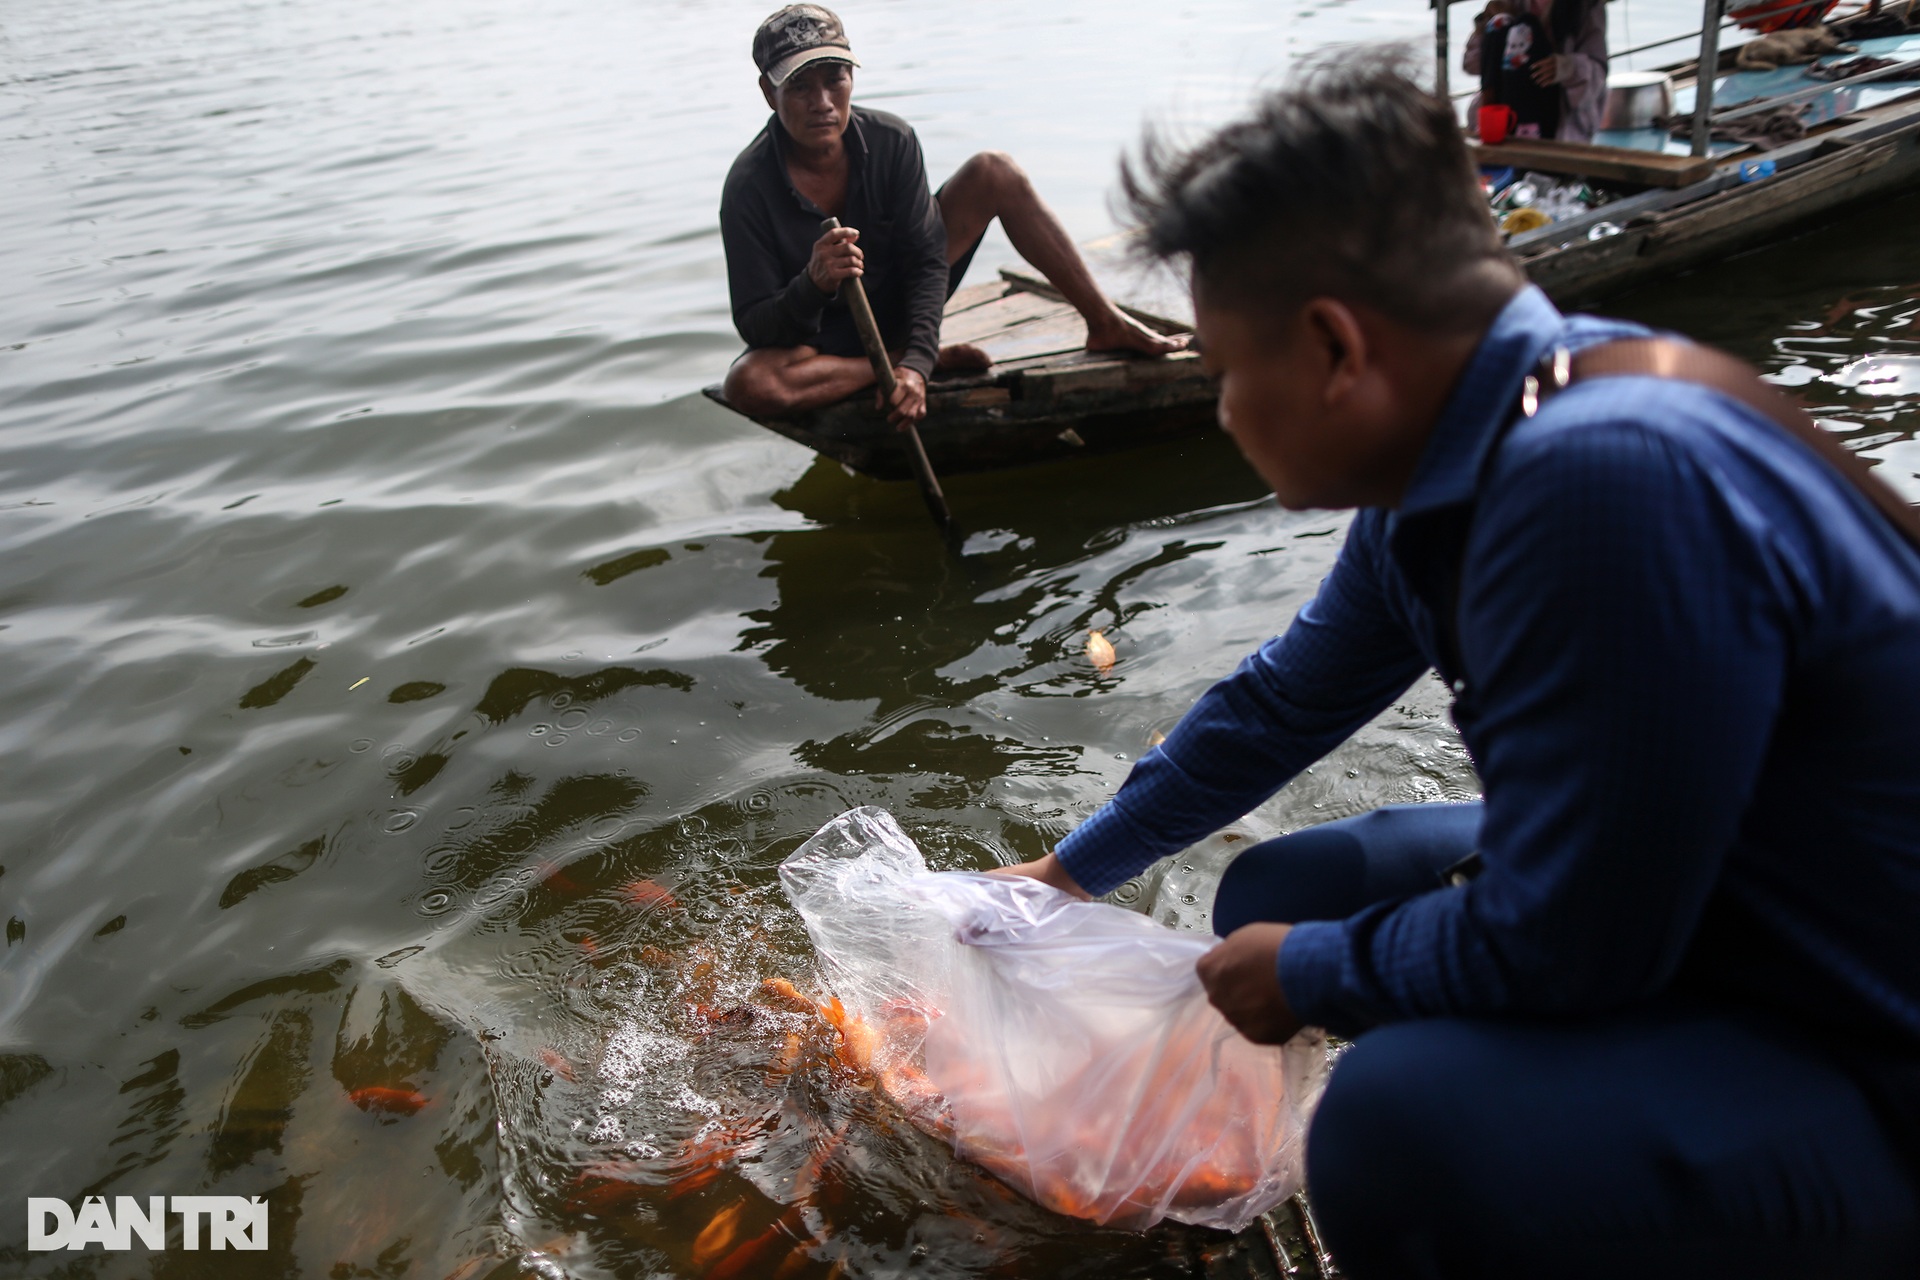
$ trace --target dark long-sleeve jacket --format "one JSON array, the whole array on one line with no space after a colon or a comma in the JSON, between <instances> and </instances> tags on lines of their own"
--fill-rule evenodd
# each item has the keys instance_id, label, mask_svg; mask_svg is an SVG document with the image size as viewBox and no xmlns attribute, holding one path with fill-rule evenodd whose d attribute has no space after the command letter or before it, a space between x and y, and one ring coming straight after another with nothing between
<instances>
[{"instance_id":1,"label":"dark long-sleeve jacket","mask_svg":"<svg viewBox=\"0 0 1920 1280\"><path fill-rule=\"evenodd\" d=\"M859 230L864 260L864 283L884 341L901 365L930 377L938 353L940 320L949 287L945 228L931 192L918 139L906 121L885 112L856 107L844 138L851 167L842 224ZM826 213L793 188L784 156L792 144L775 116L735 161L724 184L720 215L734 322L749 348L811 346L829 355L858 356L864 352L845 300L819 290L805 270Z\"/></svg>"},{"instance_id":2,"label":"dark long-sleeve jacket","mask_svg":"<svg viewBox=\"0 0 1920 1280\"><path fill-rule=\"evenodd\" d=\"M1553 50L1559 69L1558 82L1564 94L1558 140L1588 142L1598 129L1604 113L1607 91L1606 82L1609 64L1605 0L1583 0L1570 39ZM1471 75L1480 76L1484 31L1477 25L1470 34L1463 54L1462 67ZM1545 20L1549 18L1552 5L1529 0L1526 10Z\"/></svg>"},{"instance_id":3,"label":"dark long-sleeve jacket","mask_svg":"<svg viewBox=\"0 0 1920 1280\"><path fill-rule=\"evenodd\" d=\"M1293 625L1205 695L1165 742L1144 757L1112 801L1058 846L1058 857L1081 885L1097 893L1247 811L1392 702L1430 665L1455 687L1454 717L1484 783L1483 872L1468 885L1374 906L1346 920L1297 924L1279 952L1282 988L1305 1021L1351 1033L1382 1022L1438 1016L1589 1016L1673 993L1756 1011L1839 1044L1920 1052L1920 750L1920 554L1813 452L1743 405L1701 386L1647 377L1607 377L1574 385L1501 438L1524 376L1555 343L1578 347L1626 327L1562 316L1530 287L1496 320L1441 416L1401 506L1360 512L1334 569Z\"/></svg>"}]
</instances>

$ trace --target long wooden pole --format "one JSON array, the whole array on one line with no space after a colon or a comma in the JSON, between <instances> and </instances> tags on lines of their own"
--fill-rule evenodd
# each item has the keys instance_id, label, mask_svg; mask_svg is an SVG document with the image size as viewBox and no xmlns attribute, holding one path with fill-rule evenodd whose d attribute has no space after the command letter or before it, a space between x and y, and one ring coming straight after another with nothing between
<instances>
[{"instance_id":1,"label":"long wooden pole","mask_svg":"<svg viewBox=\"0 0 1920 1280\"><path fill-rule=\"evenodd\" d=\"M845 294L858 332L884 398L891 399L896 387L891 359L887 353L861 279L853 276L842 282L841 289ZM924 500L936 523L945 531L951 524L951 515L938 479L932 468L923 443L914 424L908 421L901 424L907 453ZM823 233L840 227L839 219L830 217L821 224Z\"/></svg>"}]
</instances>

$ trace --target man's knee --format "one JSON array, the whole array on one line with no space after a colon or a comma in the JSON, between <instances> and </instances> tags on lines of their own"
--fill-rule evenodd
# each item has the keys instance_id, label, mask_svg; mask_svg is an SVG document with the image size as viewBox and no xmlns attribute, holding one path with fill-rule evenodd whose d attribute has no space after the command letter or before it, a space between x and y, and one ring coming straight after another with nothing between
<instances>
[{"instance_id":1,"label":"man's knee","mask_svg":"<svg viewBox=\"0 0 1920 1280\"><path fill-rule=\"evenodd\" d=\"M1367 906L1363 893L1365 882L1364 849L1339 823L1310 828L1258 844L1239 855L1225 870L1215 896L1213 915L1215 932L1224 937L1245 924L1264 921L1286 923L1343 918Z\"/></svg>"},{"instance_id":2,"label":"man's knee","mask_svg":"<svg viewBox=\"0 0 1920 1280\"><path fill-rule=\"evenodd\" d=\"M991 197L997 205L1008 200L1030 194L1033 188L1026 173L1010 154L1000 151L985 151L974 155L962 165L960 172L974 186Z\"/></svg>"},{"instance_id":3,"label":"man's knee","mask_svg":"<svg viewBox=\"0 0 1920 1280\"><path fill-rule=\"evenodd\" d=\"M781 375L783 366L762 350L748 351L730 367L722 384L722 393L729 405L745 413L758 416L775 416L791 411L795 394Z\"/></svg>"}]
</instances>

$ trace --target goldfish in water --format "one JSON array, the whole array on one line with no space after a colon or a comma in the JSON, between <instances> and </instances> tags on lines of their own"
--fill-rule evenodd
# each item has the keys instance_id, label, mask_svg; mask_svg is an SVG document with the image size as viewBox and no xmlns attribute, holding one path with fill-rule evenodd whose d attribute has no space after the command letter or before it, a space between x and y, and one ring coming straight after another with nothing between
<instances>
[{"instance_id":1,"label":"goldfish in water","mask_svg":"<svg viewBox=\"0 0 1920 1280\"><path fill-rule=\"evenodd\" d=\"M631 881L621 889L621 896L630 905L644 909L658 907L671 909L679 905L674 895L666 888L653 880L643 878Z\"/></svg>"},{"instance_id":2,"label":"goldfish in water","mask_svg":"<svg viewBox=\"0 0 1920 1280\"><path fill-rule=\"evenodd\" d=\"M564 897L579 897L589 892L588 888L569 876L564 868L556 862L550 861L536 865L536 874L542 885L551 892Z\"/></svg>"},{"instance_id":3,"label":"goldfish in water","mask_svg":"<svg viewBox=\"0 0 1920 1280\"><path fill-rule=\"evenodd\" d=\"M364 1111L406 1115L414 1114L427 1105L429 1099L417 1091L409 1088L381 1086L368 1086L349 1091L347 1098Z\"/></svg>"},{"instance_id":4,"label":"goldfish in water","mask_svg":"<svg viewBox=\"0 0 1920 1280\"><path fill-rule=\"evenodd\" d=\"M761 992L777 1003L799 1012L817 1012L816 1003L798 990L791 981L783 977L776 976L764 980L761 985Z\"/></svg>"},{"instance_id":5,"label":"goldfish in water","mask_svg":"<svg viewBox=\"0 0 1920 1280\"><path fill-rule=\"evenodd\" d=\"M1111 670L1116 661L1116 653L1112 644L1100 630L1091 630L1088 635L1085 646L1085 651L1097 672L1104 674Z\"/></svg>"},{"instance_id":6,"label":"goldfish in water","mask_svg":"<svg viewBox=\"0 0 1920 1280\"><path fill-rule=\"evenodd\" d=\"M731 1121L684 1143L680 1153L673 1163L672 1180L664 1192L668 1198L675 1199L708 1187L739 1155L742 1148L760 1134L773 1117L769 1114Z\"/></svg>"},{"instance_id":7,"label":"goldfish in water","mask_svg":"<svg viewBox=\"0 0 1920 1280\"><path fill-rule=\"evenodd\" d=\"M939 1137L951 1132L945 1100L914 1063L914 1051L936 1014L905 1001L894 1001L878 1012L878 1024L849 1012L837 996L823 1002L812 1001L785 978L777 977L763 981L762 993L794 1011L811 1013L833 1034L831 1063L860 1084L877 1084L917 1125ZM772 1071L791 1070L801 1057L801 1045L791 1036Z\"/></svg>"},{"instance_id":8,"label":"goldfish in water","mask_svg":"<svg viewBox=\"0 0 1920 1280\"><path fill-rule=\"evenodd\" d=\"M790 1075L798 1068L803 1056L804 1047L800 1035L789 1032L776 1060L769 1065L768 1078L770 1083L781 1077Z\"/></svg>"},{"instance_id":9,"label":"goldfish in water","mask_svg":"<svg viewBox=\"0 0 1920 1280\"><path fill-rule=\"evenodd\" d=\"M620 1212L644 1197L646 1188L633 1179L638 1170L636 1166L610 1162L589 1166L574 1178L569 1185L565 1201L566 1209L572 1213L602 1216Z\"/></svg>"},{"instance_id":10,"label":"goldfish in water","mask_svg":"<svg viewBox=\"0 0 1920 1280\"><path fill-rule=\"evenodd\" d=\"M705 1280L730 1280L759 1268L755 1265L784 1252L789 1255L774 1275L793 1274L786 1264L795 1252L805 1256L812 1237L803 1224L800 1210L796 1207L789 1209L771 1225L724 1256L706 1274Z\"/></svg>"},{"instance_id":11,"label":"goldfish in water","mask_svg":"<svg viewBox=\"0 0 1920 1280\"><path fill-rule=\"evenodd\" d=\"M738 1199L718 1211L694 1240L691 1257L694 1266L704 1271L730 1251L738 1238L747 1204L746 1199Z\"/></svg>"}]
</instances>

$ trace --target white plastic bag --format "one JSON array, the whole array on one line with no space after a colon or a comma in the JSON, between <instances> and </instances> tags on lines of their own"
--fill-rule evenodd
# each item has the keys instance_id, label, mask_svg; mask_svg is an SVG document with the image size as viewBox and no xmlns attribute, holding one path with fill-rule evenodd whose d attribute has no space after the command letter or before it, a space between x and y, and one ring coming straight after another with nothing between
<instances>
[{"instance_id":1,"label":"white plastic bag","mask_svg":"<svg viewBox=\"0 0 1920 1280\"><path fill-rule=\"evenodd\" d=\"M1080 901L1031 879L928 871L917 849L886 812L869 807L842 814L786 860L780 875L822 958L826 979L848 1014L843 1029L879 1083L918 1125L1052 1210L1107 1225L1141 1230L1162 1218L1237 1231L1300 1187L1307 1120L1324 1081L1326 1051L1317 1036L1303 1035L1282 1048L1256 1046L1236 1033L1207 1002L1193 967L1212 941L1181 934L1119 907Z\"/></svg>"}]
</instances>

